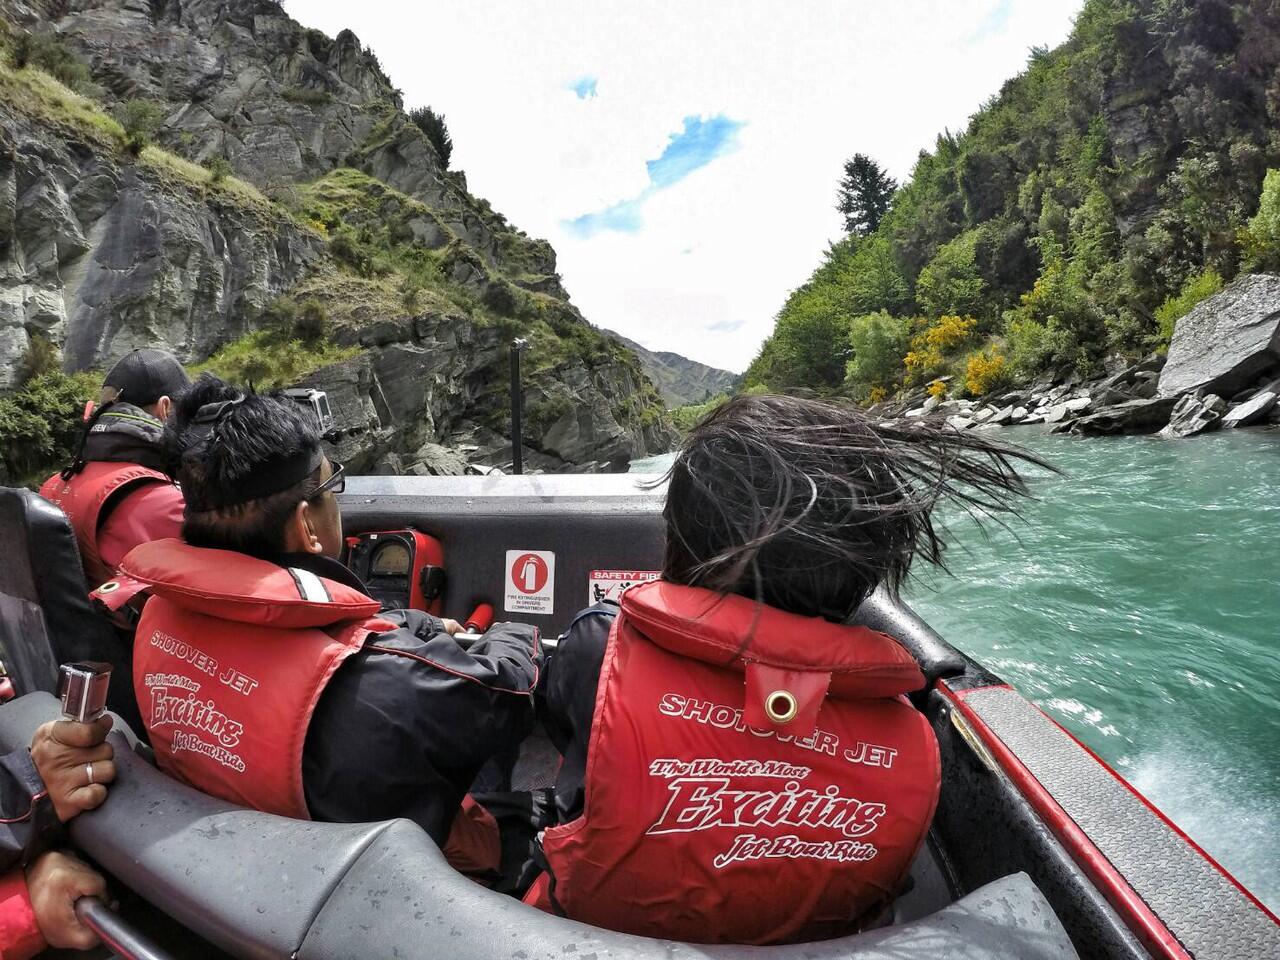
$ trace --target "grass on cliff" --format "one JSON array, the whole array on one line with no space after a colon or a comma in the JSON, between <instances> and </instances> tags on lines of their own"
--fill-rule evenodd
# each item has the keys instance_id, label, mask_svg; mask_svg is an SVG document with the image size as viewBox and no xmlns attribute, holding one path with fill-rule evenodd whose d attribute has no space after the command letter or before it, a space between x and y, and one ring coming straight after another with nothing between
<instances>
[{"instance_id":1,"label":"grass on cliff","mask_svg":"<svg viewBox=\"0 0 1280 960\"><path fill-rule=\"evenodd\" d=\"M30 65L14 70L6 52L0 46L0 100L22 113L40 122L64 129L124 158L129 138L122 124L96 101L73 90L43 70ZM286 218L287 212L275 206L252 185L232 176L216 176L210 170L154 145L147 145L139 152L138 163L165 181L188 189L205 197L210 195L265 216Z\"/></svg>"},{"instance_id":2,"label":"grass on cliff","mask_svg":"<svg viewBox=\"0 0 1280 960\"><path fill-rule=\"evenodd\" d=\"M420 202L353 168L340 168L298 188L292 207L297 218L316 224L327 236L335 267L318 270L300 284L293 295L321 299L336 326L360 326L377 320L431 311L465 316L479 328L497 328L503 338L525 337L531 342L524 366L528 384L544 384L553 393L566 365L580 361L593 379L618 371L635 387L627 398L610 401L615 415L647 427L658 423L666 416L665 407L632 353L584 321L564 301L519 287L493 263L480 256ZM491 405L496 430L505 414L505 395L496 390ZM530 423L545 426L560 414L559 405L538 411ZM609 394L613 385L602 380L597 385ZM470 276L469 283L454 282L454 276Z\"/></svg>"},{"instance_id":3,"label":"grass on cliff","mask_svg":"<svg viewBox=\"0 0 1280 960\"><path fill-rule=\"evenodd\" d=\"M261 391L292 386L322 367L357 357L361 351L356 347L342 347L326 341L307 341L285 337L273 330L255 331L227 344L206 360L189 368L193 377L207 370L229 382Z\"/></svg>"},{"instance_id":4,"label":"grass on cliff","mask_svg":"<svg viewBox=\"0 0 1280 960\"><path fill-rule=\"evenodd\" d=\"M124 141L124 129L94 101L73 91L42 70L30 66L15 70L0 59L0 99L33 118L57 126L64 126L97 144L120 148Z\"/></svg>"},{"instance_id":5,"label":"grass on cliff","mask_svg":"<svg viewBox=\"0 0 1280 960\"><path fill-rule=\"evenodd\" d=\"M279 209L253 185L232 176L216 177L210 169L185 159L154 145L148 145L142 149L138 159L141 165L153 171L162 179L178 183L198 193L216 196L263 215L284 217L285 213Z\"/></svg>"}]
</instances>

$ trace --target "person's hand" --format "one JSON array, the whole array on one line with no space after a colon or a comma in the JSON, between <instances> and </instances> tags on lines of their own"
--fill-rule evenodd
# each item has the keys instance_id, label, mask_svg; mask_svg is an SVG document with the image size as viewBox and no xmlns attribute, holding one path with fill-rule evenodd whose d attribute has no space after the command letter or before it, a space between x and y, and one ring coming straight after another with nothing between
<instances>
[{"instance_id":1,"label":"person's hand","mask_svg":"<svg viewBox=\"0 0 1280 960\"><path fill-rule=\"evenodd\" d=\"M447 618L442 618L442 622L448 635L453 636L461 632L465 632L464 627L458 621Z\"/></svg>"},{"instance_id":2,"label":"person's hand","mask_svg":"<svg viewBox=\"0 0 1280 960\"><path fill-rule=\"evenodd\" d=\"M92 723L63 720L46 723L37 729L31 745L31 756L46 787L58 819L65 822L82 812L96 808L107 798L106 784L112 781L116 775L113 746L104 740L112 726L112 716L105 714Z\"/></svg>"},{"instance_id":3,"label":"person's hand","mask_svg":"<svg viewBox=\"0 0 1280 960\"><path fill-rule=\"evenodd\" d=\"M99 937L80 921L74 910L75 902L83 896L102 896L106 889L104 878L81 861L66 853L49 850L26 867L27 884L34 915L41 933L49 947L82 950L90 949L99 943Z\"/></svg>"}]
</instances>

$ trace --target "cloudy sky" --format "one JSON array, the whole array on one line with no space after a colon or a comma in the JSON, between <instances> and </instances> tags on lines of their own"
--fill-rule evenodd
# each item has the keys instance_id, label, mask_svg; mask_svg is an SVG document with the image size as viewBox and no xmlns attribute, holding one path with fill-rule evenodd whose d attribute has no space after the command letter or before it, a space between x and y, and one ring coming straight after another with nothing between
<instances>
[{"instance_id":1,"label":"cloudy sky","mask_svg":"<svg viewBox=\"0 0 1280 960\"><path fill-rule=\"evenodd\" d=\"M843 160L857 151L874 156L901 180L942 128L961 129L976 108L1024 65L1029 47L1063 41L1081 0L590 0L285 0L289 14L332 35L349 26L374 51L410 106L429 105L445 114L455 143L453 166L466 172L470 187L527 232L553 242L567 289L589 320L647 345L737 371L750 362L789 291L806 280L829 241L841 236L841 219L832 206Z\"/></svg>"}]
</instances>

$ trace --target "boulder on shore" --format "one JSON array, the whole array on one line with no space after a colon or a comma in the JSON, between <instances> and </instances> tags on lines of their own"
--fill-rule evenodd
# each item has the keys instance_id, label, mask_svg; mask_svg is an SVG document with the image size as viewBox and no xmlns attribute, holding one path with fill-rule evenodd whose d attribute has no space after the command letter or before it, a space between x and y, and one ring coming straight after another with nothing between
<instances>
[{"instance_id":1,"label":"boulder on shore","mask_svg":"<svg viewBox=\"0 0 1280 960\"><path fill-rule=\"evenodd\" d=\"M1103 435L1127 433L1151 433L1163 427L1168 423L1177 399L1173 397L1158 397L1160 398L1134 400L1101 409L1071 422L1068 429L1074 435Z\"/></svg>"},{"instance_id":2,"label":"boulder on shore","mask_svg":"<svg viewBox=\"0 0 1280 960\"><path fill-rule=\"evenodd\" d=\"M1168 398L1199 390L1230 396L1271 368L1280 366L1280 275L1250 274L1238 278L1219 293L1203 301L1178 321L1158 383L1158 396Z\"/></svg>"},{"instance_id":3,"label":"boulder on shore","mask_svg":"<svg viewBox=\"0 0 1280 960\"><path fill-rule=\"evenodd\" d=\"M1262 421L1276 404L1280 396L1280 380L1279 380L1260 390L1252 397L1233 409L1223 417L1223 426L1229 428L1247 426Z\"/></svg>"},{"instance_id":4,"label":"boulder on shore","mask_svg":"<svg viewBox=\"0 0 1280 960\"><path fill-rule=\"evenodd\" d=\"M1173 410L1168 424L1160 432L1160 436L1166 438L1183 438L1192 436L1217 426L1227 408L1226 401L1213 393L1201 398L1193 394L1188 394L1179 399Z\"/></svg>"}]
</instances>

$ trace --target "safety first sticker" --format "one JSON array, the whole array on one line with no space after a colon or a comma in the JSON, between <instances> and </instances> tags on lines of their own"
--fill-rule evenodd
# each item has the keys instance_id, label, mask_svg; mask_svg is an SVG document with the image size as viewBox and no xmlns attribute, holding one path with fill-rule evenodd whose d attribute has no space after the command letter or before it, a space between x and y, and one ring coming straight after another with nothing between
<instances>
[{"instance_id":1,"label":"safety first sticker","mask_svg":"<svg viewBox=\"0 0 1280 960\"><path fill-rule=\"evenodd\" d=\"M651 570L627 570L599 569L590 571L588 604L595 604L607 600L617 602L625 589L638 583L658 579L661 571Z\"/></svg>"},{"instance_id":2,"label":"safety first sticker","mask_svg":"<svg viewBox=\"0 0 1280 960\"><path fill-rule=\"evenodd\" d=\"M506 556L505 611L511 613L538 614L552 614L554 610L555 552L534 550L508 550Z\"/></svg>"}]
</instances>

